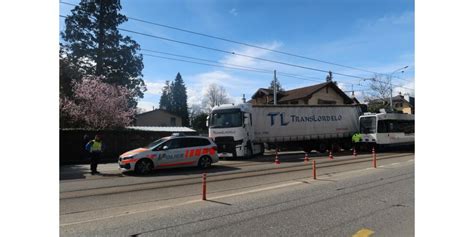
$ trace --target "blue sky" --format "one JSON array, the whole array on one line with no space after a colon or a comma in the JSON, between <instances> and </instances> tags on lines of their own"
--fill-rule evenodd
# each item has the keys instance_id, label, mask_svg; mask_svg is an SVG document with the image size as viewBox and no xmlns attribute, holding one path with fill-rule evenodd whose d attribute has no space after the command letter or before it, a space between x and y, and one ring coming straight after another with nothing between
<instances>
[{"instance_id":1,"label":"blue sky","mask_svg":"<svg viewBox=\"0 0 474 237\"><path fill-rule=\"evenodd\" d=\"M394 86L394 94L401 92L415 96L414 87L414 2L401 0L356 0L266 1L206 0L192 1L164 0L159 1L147 0L122 0L122 13L131 17L190 30L322 60L382 73L389 73L404 66L410 66L405 72L394 74L393 84L400 85L406 88ZM139 103L139 107L147 110L158 106L162 86L166 80L173 80L180 71L188 90L188 105L200 104L207 86L211 83L216 83L224 87L235 102L239 102L243 93L248 99L259 88L269 86L273 76L269 74L246 72L210 66L199 65L144 56L144 65L143 76L148 88L143 99ZM260 61L165 41L131 33L123 32L137 41L143 49L147 49L207 59L214 61L270 70L277 70L277 76L284 88L289 89L316 84L324 81L325 73ZM253 56L341 73L364 77L372 77L370 73L274 53L267 51L186 33L130 20L119 27L140 32ZM334 79L344 91L354 89L358 98L362 100L369 83L354 78L335 75ZM278 71L310 77L314 81L302 80L278 75ZM68 15L73 7L60 3L60 14ZM60 18L60 30L64 29L63 19ZM63 0L75 4L80 1Z\"/></svg>"}]
</instances>

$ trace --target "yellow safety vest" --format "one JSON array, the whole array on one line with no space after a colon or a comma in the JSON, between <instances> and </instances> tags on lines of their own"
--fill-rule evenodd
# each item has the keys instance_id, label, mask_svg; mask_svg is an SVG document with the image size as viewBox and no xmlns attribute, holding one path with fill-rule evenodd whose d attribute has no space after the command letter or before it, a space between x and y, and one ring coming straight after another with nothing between
<instances>
[{"instance_id":1,"label":"yellow safety vest","mask_svg":"<svg viewBox=\"0 0 474 237\"><path fill-rule=\"evenodd\" d=\"M102 150L102 143L99 141L93 140L93 142L91 148L91 152L101 152Z\"/></svg>"},{"instance_id":2,"label":"yellow safety vest","mask_svg":"<svg viewBox=\"0 0 474 237\"><path fill-rule=\"evenodd\" d=\"M355 143L360 142L360 141L362 137L360 133L357 133L352 136L352 141Z\"/></svg>"}]
</instances>

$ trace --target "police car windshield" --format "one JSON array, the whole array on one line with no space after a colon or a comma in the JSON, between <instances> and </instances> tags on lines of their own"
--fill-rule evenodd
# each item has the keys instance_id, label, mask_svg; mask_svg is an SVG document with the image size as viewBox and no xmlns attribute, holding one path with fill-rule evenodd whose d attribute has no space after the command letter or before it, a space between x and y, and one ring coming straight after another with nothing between
<instances>
[{"instance_id":1,"label":"police car windshield","mask_svg":"<svg viewBox=\"0 0 474 237\"><path fill-rule=\"evenodd\" d=\"M164 142L170 139L168 138L161 138L161 139L154 141L144 148L151 149L152 149Z\"/></svg>"},{"instance_id":2,"label":"police car windshield","mask_svg":"<svg viewBox=\"0 0 474 237\"><path fill-rule=\"evenodd\" d=\"M242 114L240 110L238 109L228 109L226 110L217 110L212 112L210 122L210 127L213 128L223 128L234 127L238 127L242 126Z\"/></svg>"}]
</instances>

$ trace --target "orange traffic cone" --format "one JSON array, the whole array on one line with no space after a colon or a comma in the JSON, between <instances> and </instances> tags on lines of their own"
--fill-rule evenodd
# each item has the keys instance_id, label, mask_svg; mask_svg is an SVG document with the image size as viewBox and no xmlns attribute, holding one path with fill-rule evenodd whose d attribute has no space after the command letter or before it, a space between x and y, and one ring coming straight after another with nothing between
<instances>
[{"instance_id":1,"label":"orange traffic cone","mask_svg":"<svg viewBox=\"0 0 474 237\"><path fill-rule=\"evenodd\" d=\"M332 151L329 151L329 159L332 159L330 160L334 159L332 153Z\"/></svg>"},{"instance_id":2,"label":"orange traffic cone","mask_svg":"<svg viewBox=\"0 0 474 237\"><path fill-rule=\"evenodd\" d=\"M305 163L309 161L308 153L305 153L304 161Z\"/></svg>"}]
</instances>

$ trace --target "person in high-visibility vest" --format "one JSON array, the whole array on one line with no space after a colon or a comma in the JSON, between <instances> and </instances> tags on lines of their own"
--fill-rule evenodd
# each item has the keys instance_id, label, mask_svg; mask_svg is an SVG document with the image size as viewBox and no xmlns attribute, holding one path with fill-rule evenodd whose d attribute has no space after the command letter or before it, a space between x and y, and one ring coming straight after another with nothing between
<instances>
[{"instance_id":1,"label":"person in high-visibility vest","mask_svg":"<svg viewBox=\"0 0 474 237\"><path fill-rule=\"evenodd\" d=\"M362 136L361 134L357 132L358 133L353 134L352 139L353 148L357 150L361 149L360 148L360 143L358 143L362 140Z\"/></svg>"},{"instance_id":2,"label":"person in high-visibility vest","mask_svg":"<svg viewBox=\"0 0 474 237\"><path fill-rule=\"evenodd\" d=\"M104 147L102 143L101 137L98 135L96 135L95 138L87 143L85 149L89 152L91 161L90 164L91 173L92 175L99 174L99 172L97 172L97 167L103 151Z\"/></svg>"},{"instance_id":3,"label":"person in high-visibility vest","mask_svg":"<svg viewBox=\"0 0 474 237\"><path fill-rule=\"evenodd\" d=\"M359 133L355 133L352 137L352 141L353 143L357 143L361 141L362 137L363 136Z\"/></svg>"}]
</instances>

